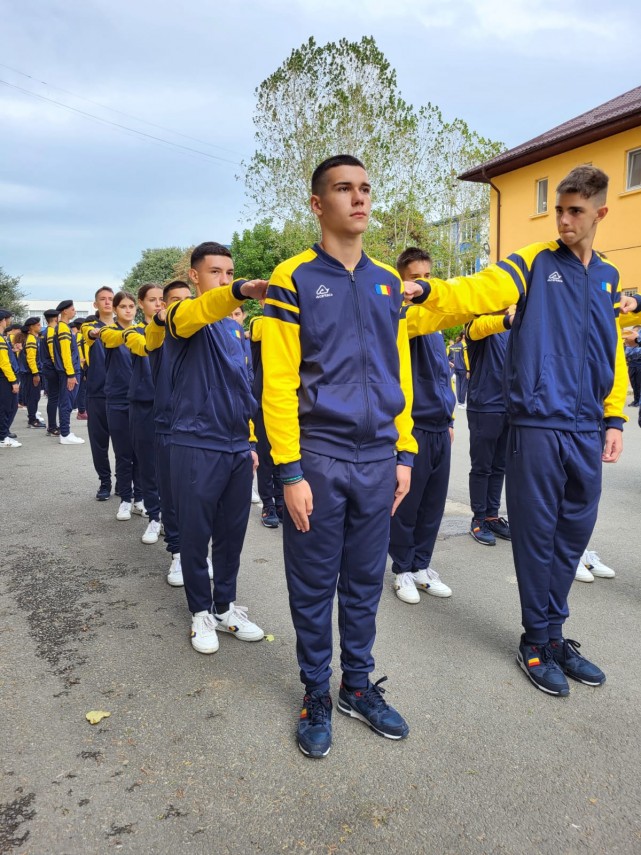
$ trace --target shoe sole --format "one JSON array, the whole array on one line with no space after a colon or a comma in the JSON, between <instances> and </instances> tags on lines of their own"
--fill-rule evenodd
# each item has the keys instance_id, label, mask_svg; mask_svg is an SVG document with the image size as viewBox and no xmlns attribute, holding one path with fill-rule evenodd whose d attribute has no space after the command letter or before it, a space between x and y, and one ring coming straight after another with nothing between
<instances>
[{"instance_id":1,"label":"shoe sole","mask_svg":"<svg viewBox=\"0 0 641 855\"><path fill-rule=\"evenodd\" d=\"M108 501L111 497L110 495L108 496L96 496L96 501L105 502L103 501Z\"/></svg>"},{"instance_id":2,"label":"shoe sole","mask_svg":"<svg viewBox=\"0 0 641 855\"><path fill-rule=\"evenodd\" d=\"M530 681L536 688L549 695L554 696L565 697L569 695L569 687L565 690L559 691L555 691L544 687L539 683L535 681L520 656L520 653L517 653L516 661L521 669L526 675Z\"/></svg>"},{"instance_id":3,"label":"shoe sole","mask_svg":"<svg viewBox=\"0 0 641 855\"><path fill-rule=\"evenodd\" d=\"M119 521L129 521L131 520L131 516L116 516L116 520Z\"/></svg>"},{"instance_id":4,"label":"shoe sole","mask_svg":"<svg viewBox=\"0 0 641 855\"><path fill-rule=\"evenodd\" d=\"M338 711L345 715L356 719L364 723L375 733L386 738L398 741L406 737L409 733L409 726L406 733L398 735L387 733L377 728L363 715L349 705L347 705L339 699L337 706Z\"/></svg>"},{"instance_id":5,"label":"shoe sole","mask_svg":"<svg viewBox=\"0 0 641 855\"><path fill-rule=\"evenodd\" d=\"M496 543L486 543L480 540L478 540L472 532L468 532L476 542L482 545L491 547L496 545Z\"/></svg>"},{"instance_id":6,"label":"shoe sole","mask_svg":"<svg viewBox=\"0 0 641 855\"><path fill-rule=\"evenodd\" d=\"M280 526L278 522L274 523L268 523L262 520L261 521L261 525L264 527L272 529L276 529Z\"/></svg>"},{"instance_id":7,"label":"shoe sole","mask_svg":"<svg viewBox=\"0 0 641 855\"><path fill-rule=\"evenodd\" d=\"M253 637L244 637L235 632L223 627L222 625L217 625L216 629L218 633L219 632L223 632L231 635L239 640L247 642L256 642L264 639L264 632L261 631L261 635L259 636L257 635Z\"/></svg>"},{"instance_id":8,"label":"shoe sole","mask_svg":"<svg viewBox=\"0 0 641 855\"><path fill-rule=\"evenodd\" d=\"M492 533L495 537L505 541L511 542L511 536L507 536L496 533L498 532L492 531Z\"/></svg>"},{"instance_id":9,"label":"shoe sole","mask_svg":"<svg viewBox=\"0 0 641 855\"><path fill-rule=\"evenodd\" d=\"M591 578L584 578L575 576L575 581L578 581L584 583L592 583L594 580L594 576Z\"/></svg>"},{"instance_id":10,"label":"shoe sole","mask_svg":"<svg viewBox=\"0 0 641 855\"><path fill-rule=\"evenodd\" d=\"M216 653L219 649L219 645L212 649L200 649L192 643L190 644L195 651L204 655L210 655Z\"/></svg>"},{"instance_id":11,"label":"shoe sole","mask_svg":"<svg viewBox=\"0 0 641 855\"><path fill-rule=\"evenodd\" d=\"M299 740L298 742L298 747L301 752L307 757L314 759L321 759L327 756L331 749L331 744L325 752L311 752L304 749Z\"/></svg>"},{"instance_id":12,"label":"shoe sole","mask_svg":"<svg viewBox=\"0 0 641 855\"><path fill-rule=\"evenodd\" d=\"M442 598L448 598L452 596L452 591L445 593L438 592L431 589L418 588L418 590L435 597Z\"/></svg>"},{"instance_id":13,"label":"shoe sole","mask_svg":"<svg viewBox=\"0 0 641 855\"><path fill-rule=\"evenodd\" d=\"M594 577L599 578L609 579L614 578L616 577L616 573L605 573L595 572L593 569L591 572Z\"/></svg>"},{"instance_id":14,"label":"shoe sole","mask_svg":"<svg viewBox=\"0 0 641 855\"><path fill-rule=\"evenodd\" d=\"M420 594L416 600L409 600L405 599L399 595L399 591L395 589L393 589L396 596L400 601L406 604L416 604L420 603Z\"/></svg>"},{"instance_id":15,"label":"shoe sole","mask_svg":"<svg viewBox=\"0 0 641 855\"><path fill-rule=\"evenodd\" d=\"M166 577L167 581L168 584L173 587L184 587L184 580L180 582L172 581L170 581L169 577Z\"/></svg>"}]
</instances>

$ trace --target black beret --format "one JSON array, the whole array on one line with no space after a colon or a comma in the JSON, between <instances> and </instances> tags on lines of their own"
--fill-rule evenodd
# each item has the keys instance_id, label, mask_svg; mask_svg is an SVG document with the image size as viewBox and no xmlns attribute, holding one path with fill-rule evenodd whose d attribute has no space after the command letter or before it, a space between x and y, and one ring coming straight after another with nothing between
<instances>
[{"instance_id":1,"label":"black beret","mask_svg":"<svg viewBox=\"0 0 641 855\"><path fill-rule=\"evenodd\" d=\"M12 312L0 308L0 320L4 320L9 318L12 317Z\"/></svg>"},{"instance_id":2,"label":"black beret","mask_svg":"<svg viewBox=\"0 0 641 855\"><path fill-rule=\"evenodd\" d=\"M62 300L55 309L59 313L73 306L73 300Z\"/></svg>"},{"instance_id":3,"label":"black beret","mask_svg":"<svg viewBox=\"0 0 641 855\"><path fill-rule=\"evenodd\" d=\"M25 320L23 326L26 328L41 322L41 318L39 317L34 316Z\"/></svg>"},{"instance_id":4,"label":"black beret","mask_svg":"<svg viewBox=\"0 0 641 855\"><path fill-rule=\"evenodd\" d=\"M44 317L47 319L57 318L59 314L59 311L55 309L49 309L44 312Z\"/></svg>"}]
</instances>

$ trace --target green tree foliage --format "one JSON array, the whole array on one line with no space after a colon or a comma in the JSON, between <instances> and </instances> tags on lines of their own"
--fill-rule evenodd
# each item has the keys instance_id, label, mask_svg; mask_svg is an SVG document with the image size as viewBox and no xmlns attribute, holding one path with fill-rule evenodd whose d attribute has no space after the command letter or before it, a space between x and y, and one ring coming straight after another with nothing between
<instances>
[{"instance_id":1,"label":"green tree foliage","mask_svg":"<svg viewBox=\"0 0 641 855\"><path fill-rule=\"evenodd\" d=\"M123 281L123 289L135 294L141 285L152 282L157 283L161 286L174 279L174 268L184 254L184 249L177 247L165 247L167 248L148 249L144 250L141 257Z\"/></svg>"},{"instance_id":2,"label":"green tree foliage","mask_svg":"<svg viewBox=\"0 0 641 855\"><path fill-rule=\"evenodd\" d=\"M27 308L21 300L27 295L19 288L20 277L15 277L8 274L0 266L0 307L12 312L16 318L23 318Z\"/></svg>"}]
</instances>

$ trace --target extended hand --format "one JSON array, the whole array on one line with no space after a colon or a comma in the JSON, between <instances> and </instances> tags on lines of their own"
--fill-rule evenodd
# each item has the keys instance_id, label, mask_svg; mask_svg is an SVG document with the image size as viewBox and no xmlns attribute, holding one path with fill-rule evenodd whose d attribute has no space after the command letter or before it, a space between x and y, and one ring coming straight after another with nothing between
<instances>
[{"instance_id":1,"label":"extended hand","mask_svg":"<svg viewBox=\"0 0 641 855\"><path fill-rule=\"evenodd\" d=\"M620 312L624 314L632 313L636 313L638 310L638 306L637 301L634 296L622 295L620 303Z\"/></svg>"},{"instance_id":2,"label":"extended hand","mask_svg":"<svg viewBox=\"0 0 641 855\"><path fill-rule=\"evenodd\" d=\"M397 508L409 491L411 482L411 476L412 468L405 465L398 464L396 467L396 478L397 484L394 496L394 501L391 512L391 516L394 516Z\"/></svg>"},{"instance_id":3,"label":"extended hand","mask_svg":"<svg viewBox=\"0 0 641 855\"><path fill-rule=\"evenodd\" d=\"M313 510L313 496L308 482L304 479L292 485L284 485L284 500L290 515L298 531L305 532L310 531L310 523L309 518Z\"/></svg>"},{"instance_id":4,"label":"extended hand","mask_svg":"<svg viewBox=\"0 0 641 855\"><path fill-rule=\"evenodd\" d=\"M244 297L259 300L265 299L268 284L268 280L256 279L245 282L241 287L240 290Z\"/></svg>"},{"instance_id":5,"label":"extended hand","mask_svg":"<svg viewBox=\"0 0 641 855\"><path fill-rule=\"evenodd\" d=\"M423 295L423 286L414 281L403 281L404 293L404 302L411 303L414 298Z\"/></svg>"}]
</instances>

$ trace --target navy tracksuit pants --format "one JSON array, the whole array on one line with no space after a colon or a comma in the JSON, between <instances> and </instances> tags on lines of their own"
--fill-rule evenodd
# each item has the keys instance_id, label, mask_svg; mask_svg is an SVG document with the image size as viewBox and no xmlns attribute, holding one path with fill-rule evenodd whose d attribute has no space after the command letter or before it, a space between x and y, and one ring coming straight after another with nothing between
<instances>
[{"instance_id":1,"label":"navy tracksuit pants","mask_svg":"<svg viewBox=\"0 0 641 855\"><path fill-rule=\"evenodd\" d=\"M467 375L467 372L455 371L456 393L458 403L461 404L465 403L469 382Z\"/></svg>"},{"instance_id":2,"label":"navy tracksuit pants","mask_svg":"<svg viewBox=\"0 0 641 855\"><path fill-rule=\"evenodd\" d=\"M302 467L313 494L313 511L310 518L311 531L299 533L286 510L283 525L284 560L291 612L297 638L297 653L301 679L308 692L329 689L332 652L332 617L334 594L338 591L338 617L341 651L341 667L345 683L351 688L365 688L374 667L372 652L376 630L376 615L383 585L389 536L390 514L396 482L396 461L394 457L376 462L350 463L303 450Z\"/></svg>"},{"instance_id":3,"label":"navy tracksuit pants","mask_svg":"<svg viewBox=\"0 0 641 855\"><path fill-rule=\"evenodd\" d=\"M156 475L159 495L161 515L164 529L164 539L167 551L173 555L181 552L177 518L171 484L171 434L157 433L155 435L155 457Z\"/></svg>"},{"instance_id":4,"label":"navy tracksuit pants","mask_svg":"<svg viewBox=\"0 0 641 855\"><path fill-rule=\"evenodd\" d=\"M415 429L413 434L418 444L418 452L414 459L410 491L400 504L391 520L389 550L393 573L410 572L429 568L444 511L449 481L451 457L451 443L449 431L431 432Z\"/></svg>"},{"instance_id":5,"label":"navy tracksuit pants","mask_svg":"<svg viewBox=\"0 0 641 855\"><path fill-rule=\"evenodd\" d=\"M640 400L641 390L641 364L637 363L628 363L628 372L633 394L633 403L638 404Z\"/></svg>"},{"instance_id":6,"label":"navy tracksuit pants","mask_svg":"<svg viewBox=\"0 0 641 855\"><path fill-rule=\"evenodd\" d=\"M0 441L5 440L10 432L10 428L18 408L18 394L13 392L11 384L3 374L0 378Z\"/></svg>"},{"instance_id":7,"label":"navy tracksuit pants","mask_svg":"<svg viewBox=\"0 0 641 855\"><path fill-rule=\"evenodd\" d=\"M58 401L60 424L60 432L62 436L68 436L70 432L70 417L74 406L77 393L77 383L73 391L69 391L67 387L67 383L70 378L62 372L58 372L58 387L59 403ZM78 375L75 375L77 380L79 379Z\"/></svg>"},{"instance_id":8,"label":"navy tracksuit pants","mask_svg":"<svg viewBox=\"0 0 641 855\"><path fill-rule=\"evenodd\" d=\"M471 508L475 519L483 520L487 517L498 517L505 473L507 442L509 427L507 413L491 413L473 412L468 409L467 416L470 438L470 452L471 468L469 476L469 487Z\"/></svg>"},{"instance_id":9,"label":"navy tracksuit pants","mask_svg":"<svg viewBox=\"0 0 641 855\"><path fill-rule=\"evenodd\" d=\"M143 501L150 520L160 521L160 504L156 476L155 445L155 424L153 414L153 401L129 402L129 422L133 452L137 462Z\"/></svg>"},{"instance_id":10,"label":"navy tracksuit pants","mask_svg":"<svg viewBox=\"0 0 641 855\"><path fill-rule=\"evenodd\" d=\"M79 382L77 389L76 405L79 413L85 413L87 410L87 381L86 372L82 371L79 378Z\"/></svg>"},{"instance_id":11,"label":"navy tracksuit pants","mask_svg":"<svg viewBox=\"0 0 641 855\"><path fill-rule=\"evenodd\" d=\"M115 471L116 479L115 490L124 502L140 501L142 495L137 463L133 449L129 426L129 408L127 404L107 402L106 408L108 429L115 455Z\"/></svg>"},{"instance_id":12,"label":"navy tracksuit pants","mask_svg":"<svg viewBox=\"0 0 641 855\"><path fill-rule=\"evenodd\" d=\"M259 460L259 466L257 472L257 481L258 493L264 507L274 506L283 507L283 489L278 468L274 463L271 454L271 446L267 437L262 408L258 408L253 420L255 436L257 440L256 449Z\"/></svg>"},{"instance_id":13,"label":"navy tracksuit pants","mask_svg":"<svg viewBox=\"0 0 641 855\"><path fill-rule=\"evenodd\" d=\"M212 610L214 599L208 573L207 558L210 538L212 542L212 560L214 575L215 602L226 604L235 601L240 558L249 516L253 473L253 463L250 450L234 453L173 444L171 450L171 485L178 521L182 570L189 610L193 613Z\"/></svg>"},{"instance_id":14,"label":"navy tracksuit pants","mask_svg":"<svg viewBox=\"0 0 641 855\"><path fill-rule=\"evenodd\" d=\"M563 624L569 613L567 599L580 557L588 545L596 520L601 489L603 437L600 431L577 433L550 429L512 426L509 433L506 473L506 498L511 527L512 547L522 609L522 621L527 643L540 644L561 638Z\"/></svg>"},{"instance_id":15,"label":"navy tracksuit pants","mask_svg":"<svg viewBox=\"0 0 641 855\"><path fill-rule=\"evenodd\" d=\"M33 380L34 375L30 372L21 372L20 380L21 386L21 390L24 390L24 403L27 409L28 420L29 424L34 422L38 419L36 415L40 398L41 389L39 385L35 386Z\"/></svg>"},{"instance_id":16,"label":"navy tracksuit pants","mask_svg":"<svg viewBox=\"0 0 641 855\"><path fill-rule=\"evenodd\" d=\"M58 429L59 383L59 379L58 372L54 370L45 370L43 374L46 380L47 398L47 428L51 431Z\"/></svg>"},{"instance_id":17,"label":"navy tracksuit pants","mask_svg":"<svg viewBox=\"0 0 641 855\"><path fill-rule=\"evenodd\" d=\"M99 478L101 485L108 485L111 489L111 467L109 459L109 429L107 420L106 401L105 397L87 397L88 431L90 445L94 468Z\"/></svg>"}]
</instances>

